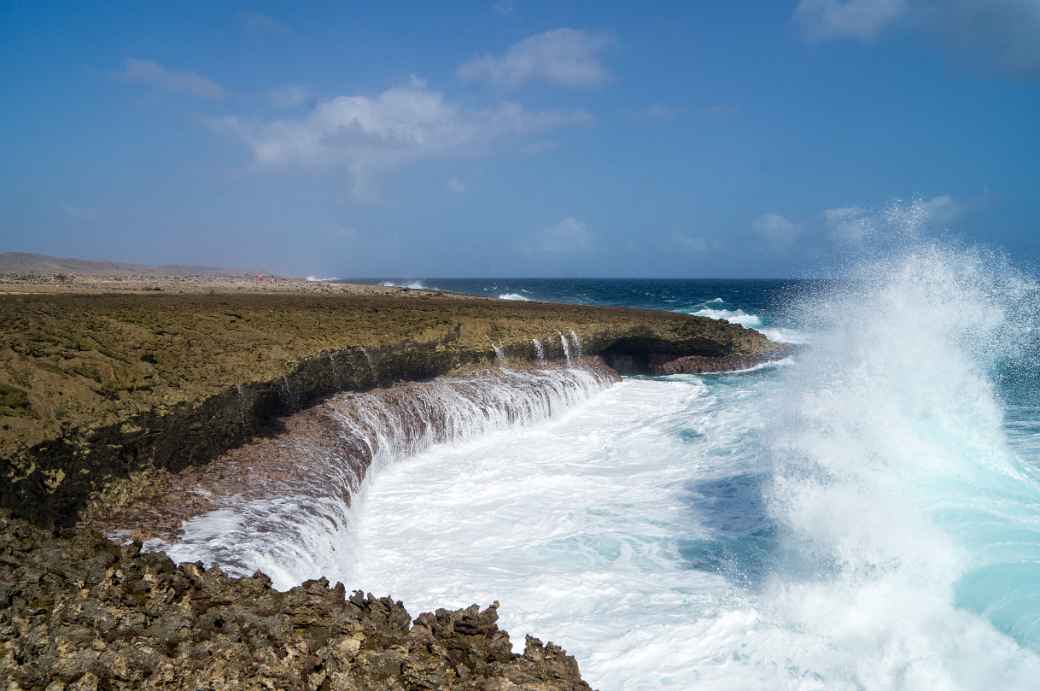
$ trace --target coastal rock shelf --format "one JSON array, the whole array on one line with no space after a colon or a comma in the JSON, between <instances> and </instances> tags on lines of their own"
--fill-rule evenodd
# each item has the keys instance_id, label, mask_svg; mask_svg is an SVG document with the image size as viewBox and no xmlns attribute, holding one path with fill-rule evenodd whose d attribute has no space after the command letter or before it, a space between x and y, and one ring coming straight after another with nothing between
<instances>
[{"instance_id":1,"label":"coastal rock shelf","mask_svg":"<svg viewBox=\"0 0 1040 691\"><path fill-rule=\"evenodd\" d=\"M518 303L422 293L414 296L352 295L5 295L0 311L0 504L41 525L73 525L84 506L113 480L150 468L175 472L205 463L257 436L277 434L283 417L341 391L362 391L400 381L420 381L501 362L533 363L596 355L623 372L653 372L665 362L689 355L739 363L775 355L779 347L757 332L720 321L663 312L538 303Z\"/></svg>"},{"instance_id":2,"label":"coastal rock shelf","mask_svg":"<svg viewBox=\"0 0 1040 691\"><path fill-rule=\"evenodd\" d=\"M218 569L189 564L177 566L165 555L141 552L139 543L121 547L88 530L59 537L0 513L0 686L6 689L276 688L285 689L587 689L574 659L557 646L528 637L523 654L513 654L508 634L497 627L497 606L421 614L413 623L402 603L357 592L348 595L343 585L315 579L283 593L272 589L265 575L232 580Z\"/></svg>"}]
</instances>

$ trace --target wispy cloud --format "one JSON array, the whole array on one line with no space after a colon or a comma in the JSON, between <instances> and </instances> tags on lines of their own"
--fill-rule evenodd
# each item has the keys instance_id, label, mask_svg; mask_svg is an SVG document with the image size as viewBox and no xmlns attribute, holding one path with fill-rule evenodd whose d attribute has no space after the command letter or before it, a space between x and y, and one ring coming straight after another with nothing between
<instances>
[{"instance_id":1,"label":"wispy cloud","mask_svg":"<svg viewBox=\"0 0 1040 691\"><path fill-rule=\"evenodd\" d=\"M1040 3L1036 0L993 0L986 2L979 0L799 0L793 17L809 40L847 40L870 41L891 30L922 31L944 37L952 47L967 56L976 55L1010 69L1040 76Z\"/></svg>"},{"instance_id":2,"label":"wispy cloud","mask_svg":"<svg viewBox=\"0 0 1040 691\"><path fill-rule=\"evenodd\" d=\"M246 11L239 15L241 23L246 30L258 34L274 35L291 33L290 27L286 24L268 15L259 12L251 11Z\"/></svg>"},{"instance_id":3,"label":"wispy cloud","mask_svg":"<svg viewBox=\"0 0 1040 691\"><path fill-rule=\"evenodd\" d=\"M269 93L269 97L273 105L280 108L294 108L303 105L311 100L311 95L310 90L303 86L299 85L288 85L273 90Z\"/></svg>"},{"instance_id":4,"label":"wispy cloud","mask_svg":"<svg viewBox=\"0 0 1040 691\"><path fill-rule=\"evenodd\" d=\"M515 6L513 0L498 0L492 4L493 11L500 15L511 15L515 10Z\"/></svg>"},{"instance_id":5,"label":"wispy cloud","mask_svg":"<svg viewBox=\"0 0 1040 691\"><path fill-rule=\"evenodd\" d=\"M800 0L795 11L795 17L809 38L821 40L836 39L850 39L868 40L875 37L906 14L908 7L906 0Z\"/></svg>"},{"instance_id":6,"label":"wispy cloud","mask_svg":"<svg viewBox=\"0 0 1040 691\"><path fill-rule=\"evenodd\" d=\"M447 182L447 186L452 192L459 193L465 192L467 186L461 180L455 177L451 177Z\"/></svg>"},{"instance_id":7,"label":"wispy cloud","mask_svg":"<svg viewBox=\"0 0 1040 691\"><path fill-rule=\"evenodd\" d=\"M672 238L675 244L681 251L697 254L702 254L713 250L717 247L715 241L705 237L692 235L680 232L674 232Z\"/></svg>"},{"instance_id":8,"label":"wispy cloud","mask_svg":"<svg viewBox=\"0 0 1040 691\"><path fill-rule=\"evenodd\" d=\"M610 43L605 36L571 28L560 28L528 37L513 45L501 56L483 55L461 65L456 72L461 79L473 81L484 81L514 87L533 81L542 81L569 87L585 87L598 85L606 81L609 75L601 60L601 56Z\"/></svg>"},{"instance_id":9,"label":"wispy cloud","mask_svg":"<svg viewBox=\"0 0 1040 691\"><path fill-rule=\"evenodd\" d=\"M147 85L173 92L189 94L195 96L220 100L225 94L224 88L210 79L194 72L169 69L154 61L132 58L128 58L117 76L127 82Z\"/></svg>"},{"instance_id":10,"label":"wispy cloud","mask_svg":"<svg viewBox=\"0 0 1040 691\"><path fill-rule=\"evenodd\" d=\"M586 223L572 216L569 216L556 223L543 229L536 234L535 245L544 252L551 254L567 254L584 252L594 248L596 238Z\"/></svg>"},{"instance_id":11,"label":"wispy cloud","mask_svg":"<svg viewBox=\"0 0 1040 691\"><path fill-rule=\"evenodd\" d=\"M876 220L874 216L861 207L842 207L823 210L824 222L831 235L831 239L838 245L857 245L863 242L875 232Z\"/></svg>"},{"instance_id":12,"label":"wispy cloud","mask_svg":"<svg viewBox=\"0 0 1040 691\"><path fill-rule=\"evenodd\" d=\"M766 213L755 219L752 224L753 229L758 236L765 241L776 251L788 251L798 239L802 230L800 225L777 213Z\"/></svg>"},{"instance_id":13,"label":"wispy cloud","mask_svg":"<svg viewBox=\"0 0 1040 691\"><path fill-rule=\"evenodd\" d=\"M421 81L413 78L410 83L388 89L373 96L341 96L320 102L306 115L300 118L259 121L230 117L214 121L215 127L240 139L248 146L256 162L269 167L344 167L350 172L356 197L366 197L372 176L425 159L487 154L498 143L532 137L555 129L589 123L591 116L581 111L531 111L515 103L506 102L482 109L469 109L450 101L441 93L429 88Z\"/></svg>"},{"instance_id":14,"label":"wispy cloud","mask_svg":"<svg viewBox=\"0 0 1040 691\"><path fill-rule=\"evenodd\" d=\"M641 113L650 119L664 122L671 121L675 119L684 112L683 108L668 105L659 103L655 103L645 108Z\"/></svg>"}]
</instances>

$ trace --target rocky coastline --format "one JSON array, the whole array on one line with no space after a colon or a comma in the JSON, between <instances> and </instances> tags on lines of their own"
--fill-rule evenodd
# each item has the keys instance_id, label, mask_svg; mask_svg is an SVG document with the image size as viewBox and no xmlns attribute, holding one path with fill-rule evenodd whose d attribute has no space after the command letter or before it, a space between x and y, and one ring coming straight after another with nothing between
<instances>
[{"instance_id":1,"label":"rocky coastline","mask_svg":"<svg viewBox=\"0 0 1040 691\"><path fill-rule=\"evenodd\" d=\"M196 564L175 565L166 555L142 552L140 542L122 547L87 529L54 534L0 513L0 685L5 689L62 689L81 691L104 689L335 689L339 690L402 689L587 689L574 659L557 646L528 637L523 654L514 654L508 634L497 627L497 602L482 610L475 605L462 610L425 613L413 620L401 603L315 579L283 593L274 590L265 575L236 579Z\"/></svg>"},{"instance_id":2,"label":"rocky coastline","mask_svg":"<svg viewBox=\"0 0 1040 691\"><path fill-rule=\"evenodd\" d=\"M0 661L7 688L135 688L149 685L179 688L585 688L573 659L555 646L529 641L524 655L514 655L492 609L423 614L412 623L400 602L346 594L343 586L314 581L280 594L262 574L239 580L198 564L176 566L164 555L141 553L139 541L117 547L94 529L134 503L162 504L176 484L225 462L243 448L269 448L301 426L321 424L311 411L340 392L364 392L504 366L516 369L581 364L612 375L739 370L786 353L759 333L723 322L661 312L486 300L421 293L402 295L346 294L8 295L0 297L0 493L4 539L0 546Z\"/></svg>"}]
</instances>

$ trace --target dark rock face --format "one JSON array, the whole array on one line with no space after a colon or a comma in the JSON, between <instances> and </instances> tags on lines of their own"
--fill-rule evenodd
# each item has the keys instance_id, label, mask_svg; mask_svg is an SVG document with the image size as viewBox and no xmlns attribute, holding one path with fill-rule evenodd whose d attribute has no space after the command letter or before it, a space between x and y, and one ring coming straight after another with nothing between
<instances>
[{"instance_id":1,"label":"dark rock face","mask_svg":"<svg viewBox=\"0 0 1040 691\"><path fill-rule=\"evenodd\" d=\"M402 603L356 592L348 597L341 583L331 588L326 580L310 581L285 593L274 591L265 575L236 579L195 564L176 566L164 555L142 552L138 543L122 548L90 530L55 535L0 513L0 686L6 689L258 689L587 689L574 659L558 647L528 637L524 655L513 654L508 634L497 627L497 606L421 614L413 624Z\"/></svg>"},{"instance_id":2,"label":"dark rock face","mask_svg":"<svg viewBox=\"0 0 1040 691\"><path fill-rule=\"evenodd\" d=\"M750 355L731 355L719 357L711 357L694 355L675 358L657 356L649 358L648 367L648 373L662 375L686 373L691 374L718 373L744 370L752 367L781 359L793 354L797 350L792 346L782 346L773 351L767 353Z\"/></svg>"}]
</instances>

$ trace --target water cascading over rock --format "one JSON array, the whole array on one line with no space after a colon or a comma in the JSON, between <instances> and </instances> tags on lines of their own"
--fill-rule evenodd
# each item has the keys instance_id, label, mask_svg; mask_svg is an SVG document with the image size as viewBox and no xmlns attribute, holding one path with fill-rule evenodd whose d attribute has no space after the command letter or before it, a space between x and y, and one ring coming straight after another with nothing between
<instances>
[{"instance_id":1,"label":"water cascading over rock","mask_svg":"<svg viewBox=\"0 0 1040 691\"><path fill-rule=\"evenodd\" d=\"M286 418L284 432L229 452L209 466L204 473L185 473L178 480L182 485L164 507L148 506L148 514L124 515L124 528L150 531L155 537L147 543L148 548L166 551L176 560L216 563L233 575L248 575L259 569L270 575L276 587L288 588L308 578L323 576L333 579L348 573L353 547L348 529L352 504L357 501L366 475L384 465L418 454L434 445L461 441L491 432L543 421L608 387L619 378L612 371L599 365L521 370L493 370L472 376L405 384L364 393L340 394L320 405Z\"/></svg>"}]
</instances>

